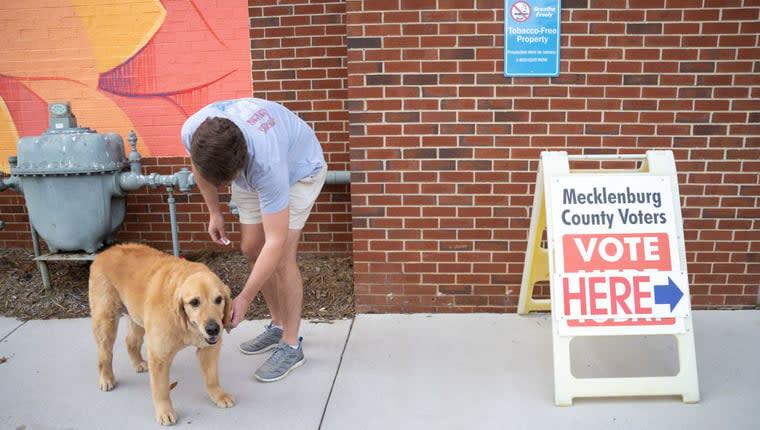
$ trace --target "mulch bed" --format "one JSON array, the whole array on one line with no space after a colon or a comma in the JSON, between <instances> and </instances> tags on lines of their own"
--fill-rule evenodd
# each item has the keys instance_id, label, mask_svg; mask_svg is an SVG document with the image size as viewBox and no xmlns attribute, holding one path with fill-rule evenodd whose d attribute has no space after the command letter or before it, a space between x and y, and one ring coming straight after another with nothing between
<instances>
[{"instance_id":1,"label":"mulch bed","mask_svg":"<svg viewBox=\"0 0 760 430\"><path fill-rule=\"evenodd\" d=\"M90 317L87 290L90 261L47 262L52 286L49 290L44 289L32 249L0 249L0 316L13 317L23 320L56 319ZM355 312L353 293L353 267L351 256L331 256L302 254L298 260L304 281L304 305L303 318L315 320L334 320L354 317ZM248 263L239 251L190 251L182 253L188 260L202 262L208 266L232 289L233 297L239 293L250 272ZM269 317L263 297L259 294L252 304L246 316L249 319L264 319Z\"/></svg>"}]
</instances>

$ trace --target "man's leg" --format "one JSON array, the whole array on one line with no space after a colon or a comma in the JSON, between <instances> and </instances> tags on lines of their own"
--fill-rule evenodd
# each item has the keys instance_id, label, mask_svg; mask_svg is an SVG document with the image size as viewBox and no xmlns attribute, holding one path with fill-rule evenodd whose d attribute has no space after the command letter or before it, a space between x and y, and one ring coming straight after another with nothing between
<instances>
[{"instance_id":1,"label":"man's leg","mask_svg":"<svg viewBox=\"0 0 760 430\"><path fill-rule=\"evenodd\" d=\"M244 190L234 184L231 187L232 200L237 204L240 219L241 243L241 250L248 261L251 268L253 267L265 243L265 236L263 228L259 195L254 192ZM261 290L270 313L274 325L282 326L280 306L278 304L278 299L273 280L270 280L263 285ZM245 352L245 348L240 348Z\"/></svg>"},{"instance_id":2,"label":"man's leg","mask_svg":"<svg viewBox=\"0 0 760 430\"><path fill-rule=\"evenodd\" d=\"M296 347L298 342L303 303L303 281L297 261L297 251L302 231L290 229L288 233L285 252L281 265L278 267L275 280L275 287L283 329L282 341Z\"/></svg>"},{"instance_id":3,"label":"man's leg","mask_svg":"<svg viewBox=\"0 0 760 430\"><path fill-rule=\"evenodd\" d=\"M325 180L326 172L326 167L315 176L303 179L290 187L290 210L289 229L283 257L276 270L275 285L283 323L283 330L282 343L278 345L273 354L253 375L262 382L271 382L279 380L288 375L290 371L302 365L305 360L299 336L299 332L303 303L303 281L297 261L297 252L302 230Z\"/></svg>"},{"instance_id":4,"label":"man's leg","mask_svg":"<svg viewBox=\"0 0 760 430\"><path fill-rule=\"evenodd\" d=\"M264 331L253 338L241 343L239 348L242 353L247 354L260 354L268 351L277 346L282 339L283 327L282 317L283 313L280 309L278 296L276 287L278 275L273 274L272 278L264 284L261 291L263 295L271 316L271 323ZM252 268L264 244L264 234L262 224L246 224L240 223L241 235L241 250L247 259Z\"/></svg>"},{"instance_id":5,"label":"man's leg","mask_svg":"<svg viewBox=\"0 0 760 430\"><path fill-rule=\"evenodd\" d=\"M240 223L241 237L241 250L252 268L264 244L265 238L262 224L244 224ZM273 278L266 282L261 291L271 316L272 324L278 326L283 326L282 311L279 305L279 300L275 282L277 274L273 274Z\"/></svg>"},{"instance_id":6,"label":"man's leg","mask_svg":"<svg viewBox=\"0 0 760 430\"><path fill-rule=\"evenodd\" d=\"M253 375L262 382L271 382L279 380L288 375L290 371L302 365L305 360L299 337L299 331L303 300L303 282L297 262L296 257L301 230L291 229L288 233L285 246L285 254L276 270L275 281L275 286L283 319L282 341L275 349L273 353Z\"/></svg>"}]
</instances>

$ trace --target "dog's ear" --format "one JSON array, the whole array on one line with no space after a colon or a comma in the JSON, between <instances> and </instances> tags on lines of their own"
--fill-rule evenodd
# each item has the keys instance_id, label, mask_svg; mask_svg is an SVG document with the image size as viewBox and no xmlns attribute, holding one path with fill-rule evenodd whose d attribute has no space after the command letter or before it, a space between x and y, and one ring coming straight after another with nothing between
<instances>
[{"instance_id":1,"label":"dog's ear","mask_svg":"<svg viewBox=\"0 0 760 430\"><path fill-rule=\"evenodd\" d=\"M180 289L178 288L175 294L175 300L176 306L175 308L177 316L177 320L182 327L186 329L189 328L188 320L188 316L184 308L185 303L180 293Z\"/></svg>"},{"instance_id":2,"label":"dog's ear","mask_svg":"<svg viewBox=\"0 0 760 430\"><path fill-rule=\"evenodd\" d=\"M231 292L228 286L225 285L224 292L224 308L223 323L227 329L231 323L231 315L232 303Z\"/></svg>"}]
</instances>

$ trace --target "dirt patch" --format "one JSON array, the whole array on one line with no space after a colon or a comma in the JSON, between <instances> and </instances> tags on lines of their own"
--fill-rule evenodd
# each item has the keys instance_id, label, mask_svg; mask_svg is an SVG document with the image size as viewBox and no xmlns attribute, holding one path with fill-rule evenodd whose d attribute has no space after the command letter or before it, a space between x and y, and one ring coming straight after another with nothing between
<instances>
[{"instance_id":1,"label":"dirt patch","mask_svg":"<svg viewBox=\"0 0 760 430\"><path fill-rule=\"evenodd\" d=\"M24 320L41 319L58 319L90 317L87 293L88 274L90 261L47 262L52 288L46 291L31 249L0 249L0 315ZM353 267L351 257L300 254L298 261L304 280L304 304L303 319L327 320L340 319L353 317L355 313L353 294ZM248 263L239 251L189 251L182 254L189 260L202 262L208 266L232 289L233 297L239 293L250 272ZM245 316L249 319L264 319L269 317L263 297L259 294Z\"/></svg>"}]
</instances>

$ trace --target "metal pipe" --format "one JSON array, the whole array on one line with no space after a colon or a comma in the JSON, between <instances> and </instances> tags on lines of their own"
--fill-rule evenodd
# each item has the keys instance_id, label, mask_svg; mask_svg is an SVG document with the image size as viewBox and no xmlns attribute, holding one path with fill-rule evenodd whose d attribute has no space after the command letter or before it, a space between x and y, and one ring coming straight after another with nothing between
<instances>
[{"instance_id":1,"label":"metal pipe","mask_svg":"<svg viewBox=\"0 0 760 430\"><path fill-rule=\"evenodd\" d=\"M7 181L3 178L4 174L0 170L0 191L3 191L7 189L10 189L17 192L21 192L21 183L17 177L13 176L8 177ZM18 159L14 156L10 156L9 159L9 164L14 167L17 163L16 160ZM4 229L5 225L4 221L0 220L0 230Z\"/></svg>"},{"instance_id":2,"label":"metal pipe","mask_svg":"<svg viewBox=\"0 0 760 430\"><path fill-rule=\"evenodd\" d=\"M142 174L141 165L141 157L139 153L136 148L137 142L137 138L135 133L132 129L128 137L128 140L131 147L131 151L128 157L128 161L130 165L130 170L133 174L138 175Z\"/></svg>"},{"instance_id":3,"label":"metal pipe","mask_svg":"<svg viewBox=\"0 0 760 430\"><path fill-rule=\"evenodd\" d=\"M35 258L39 271L40 271L43 284L43 287L47 290L51 289L51 284L47 265L44 260L40 260L41 254L41 248L39 242L39 237L34 227L30 224L31 233Z\"/></svg>"},{"instance_id":4,"label":"metal pipe","mask_svg":"<svg viewBox=\"0 0 760 430\"><path fill-rule=\"evenodd\" d=\"M4 175L2 171L0 171L0 192L6 190L4 189L10 188L10 185L6 184L4 179L3 178Z\"/></svg>"},{"instance_id":5,"label":"metal pipe","mask_svg":"<svg viewBox=\"0 0 760 430\"><path fill-rule=\"evenodd\" d=\"M328 171L325 180L325 184L328 185L336 184L339 185L350 184L350 171ZM234 215L239 215L239 211L236 203L231 199L228 203L229 211Z\"/></svg>"},{"instance_id":6,"label":"metal pipe","mask_svg":"<svg viewBox=\"0 0 760 430\"><path fill-rule=\"evenodd\" d=\"M131 131L128 138L131 149L128 159L130 166L130 171L119 174L113 192L117 195L122 195L127 191L135 190L146 185L152 188L160 186L166 186L168 197L167 201L169 208L173 255L178 258L180 254L178 235L178 229L176 217L176 200L173 193L174 187L178 187L181 192L189 192L196 184L192 173L188 168L183 168L178 172L171 175L161 175L154 173L147 175L142 175L141 157L137 149L137 138L135 132Z\"/></svg>"},{"instance_id":7,"label":"metal pipe","mask_svg":"<svg viewBox=\"0 0 760 430\"><path fill-rule=\"evenodd\" d=\"M136 173L135 165L133 162L131 171L119 174L113 191L115 195L124 195L126 191L135 190L143 186L147 186L154 188L161 186L166 186L166 190L169 195L167 200L169 207L172 241L173 256L179 257L180 249L179 251L178 229L176 217L176 200L173 194L174 187L179 188L183 192L189 192L196 184L192 173L188 168L183 168L178 172L171 175L161 175L154 173L147 175Z\"/></svg>"},{"instance_id":8,"label":"metal pipe","mask_svg":"<svg viewBox=\"0 0 760 430\"><path fill-rule=\"evenodd\" d=\"M173 187L167 187L168 197L167 201L169 206L171 229L172 243L173 255L178 258L180 254L177 228L176 213L176 201L173 194Z\"/></svg>"},{"instance_id":9,"label":"metal pipe","mask_svg":"<svg viewBox=\"0 0 760 430\"><path fill-rule=\"evenodd\" d=\"M4 179L2 171L0 173L0 191L3 191L7 189L20 193L22 193L22 187L21 182L18 176L12 175ZM17 166L17 156L10 156L8 159L11 171Z\"/></svg>"},{"instance_id":10,"label":"metal pipe","mask_svg":"<svg viewBox=\"0 0 760 430\"><path fill-rule=\"evenodd\" d=\"M137 174L131 171L119 174L118 183L119 191L132 191L147 185L152 188L156 188L160 186L176 187L183 192L188 192L192 188L196 186L192 172L188 168L183 168L179 171L171 175L161 175L153 173L147 175Z\"/></svg>"},{"instance_id":11,"label":"metal pipe","mask_svg":"<svg viewBox=\"0 0 760 430\"><path fill-rule=\"evenodd\" d=\"M350 184L350 177L351 171L328 171L325 180L325 184L337 184L341 185L346 184Z\"/></svg>"}]
</instances>

